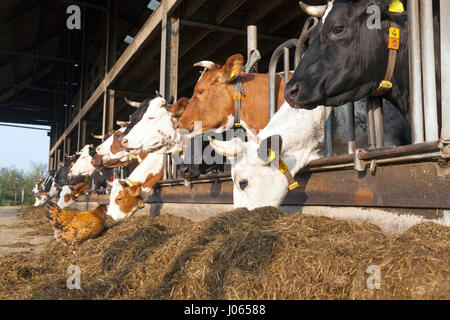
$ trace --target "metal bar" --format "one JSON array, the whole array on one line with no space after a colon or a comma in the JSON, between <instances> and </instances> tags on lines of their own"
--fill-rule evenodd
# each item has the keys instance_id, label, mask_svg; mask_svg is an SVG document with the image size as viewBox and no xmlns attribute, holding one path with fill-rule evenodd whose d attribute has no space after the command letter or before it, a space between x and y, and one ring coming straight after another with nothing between
<instances>
[{"instance_id":1,"label":"metal bar","mask_svg":"<svg viewBox=\"0 0 450 320\"><path fill-rule=\"evenodd\" d=\"M326 112L325 133L325 139L326 157L331 157L333 154L333 116L334 112L332 107L326 107Z\"/></svg>"},{"instance_id":2,"label":"metal bar","mask_svg":"<svg viewBox=\"0 0 450 320\"><path fill-rule=\"evenodd\" d=\"M86 120L82 120L81 123L81 148L83 148L86 144L86 130L87 122Z\"/></svg>"},{"instance_id":3,"label":"metal bar","mask_svg":"<svg viewBox=\"0 0 450 320\"><path fill-rule=\"evenodd\" d=\"M442 101L441 105L442 111L442 128L441 139L448 141L450 138L450 57L448 53L450 52L450 1L446 0L441 0L440 2L441 38L441 91Z\"/></svg>"},{"instance_id":4,"label":"metal bar","mask_svg":"<svg viewBox=\"0 0 450 320\"><path fill-rule=\"evenodd\" d=\"M285 47L283 51L284 70L284 81L285 87L289 79L289 48Z\"/></svg>"},{"instance_id":5,"label":"metal bar","mask_svg":"<svg viewBox=\"0 0 450 320\"><path fill-rule=\"evenodd\" d=\"M422 48L422 63L423 85L424 114L425 126L425 137L426 141L434 141L439 139L438 128L437 108L436 85L435 63L434 44L433 15L432 0L420 0L421 44Z\"/></svg>"},{"instance_id":6,"label":"metal bar","mask_svg":"<svg viewBox=\"0 0 450 320\"><path fill-rule=\"evenodd\" d=\"M409 70L410 104L411 120L412 142L415 143L420 143L424 142L423 104L422 89L422 69L421 54L420 35L419 12L419 2L416 0L408 0L408 30Z\"/></svg>"},{"instance_id":7,"label":"metal bar","mask_svg":"<svg viewBox=\"0 0 450 320\"><path fill-rule=\"evenodd\" d=\"M369 149L374 149L376 146L375 124L374 120L373 97L368 97L367 99L366 97L367 118L367 129L368 143Z\"/></svg>"},{"instance_id":8,"label":"metal bar","mask_svg":"<svg viewBox=\"0 0 450 320\"><path fill-rule=\"evenodd\" d=\"M257 26L253 25L249 25L248 27L247 25L247 64L250 63L251 53L252 52L256 50L257 50ZM249 70L249 74L251 72L256 73L258 69L258 65L257 63Z\"/></svg>"},{"instance_id":9,"label":"metal bar","mask_svg":"<svg viewBox=\"0 0 450 320\"><path fill-rule=\"evenodd\" d=\"M374 122L376 141L376 148L380 148L384 147L384 119L383 114L382 99L379 97L374 97L373 101L374 117Z\"/></svg>"},{"instance_id":10,"label":"metal bar","mask_svg":"<svg viewBox=\"0 0 450 320\"><path fill-rule=\"evenodd\" d=\"M115 91L110 89L108 90L109 96L109 100L108 119L108 132L110 132L114 130L114 120L115 102Z\"/></svg>"},{"instance_id":11,"label":"metal bar","mask_svg":"<svg viewBox=\"0 0 450 320\"><path fill-rule=\"evenodd\" d=\"M274 115L276 107L275 81L275 77L276 69L279 59L284 52L284 48L296 47L298 43L298 40L294 38L287 41L278 46L273 53L270 60L269 67L269 120Z\"/></svg>"},{"instance_id":12,"label":"metal bar","mask_svg":"<svg viewBox=\"0 0 450 320\"><path fill-rule=\"evenodd\" d=\"M354 154L355 152L356 145L355 144L355 136L354 115L354 102L350 102L345 105L344 106L347 116L347 121L348 135L349 133L348 140L348 154Z\"/></svg>"},{"instance_id":13,"label":"metal bar","mask_svg":"<svg viewBox=\"0 0 450 320\"><path fill-rule=\"evenodd\" d=\"M66 147L66 151L64 152L68 155L71 155L71 138L67 138Z\"/></svg>"},{"instance_id":14,"label":"metal bar","mask_svg":"<svg viewBox=\"0 0 450 320\"><path fill-rule=\"evenodd\" d=\"M50 131L50 129L41 128L29 127L17 125L13 125L3 124L4 123L0 124L0 126L4 126L18 128L22 128L35 130Z\"/></svg>"}]
</instances>

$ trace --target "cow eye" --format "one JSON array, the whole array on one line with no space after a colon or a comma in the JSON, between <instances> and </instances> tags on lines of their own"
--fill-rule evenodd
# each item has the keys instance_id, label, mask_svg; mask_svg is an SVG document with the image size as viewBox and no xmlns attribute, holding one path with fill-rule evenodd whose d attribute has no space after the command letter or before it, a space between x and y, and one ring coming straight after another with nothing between
<instances>
[{"instance_id":1,"label":"cow eye","mask_svg":"<svg viewBox=\"0 0 450 320\"><path fill-rule=\"evenodd\" d=\"M150 120L154 120L155 118L151 116L149 116L148 119Z\"/></svg>"},{"instance_id":2,"label":"cow eye","mask_svg":"<svg viewBox=\"0 0 450 320\"><path fill-rule=\"evenodd\" d=\"M198 94L202 94L204 91L204 89L201 89L197 91Z\"/></svg>"},{"instance_id":3,"label":"cow eye","mask_svg":"<svg viewBox=\"0 0 450 320\"><path fill-rule=\"evenodd\" d=\"M336 26L332 31L332 36L337 36L343 34L345 31L345 27L343 26Z\"/></svg>"}]
</instances>

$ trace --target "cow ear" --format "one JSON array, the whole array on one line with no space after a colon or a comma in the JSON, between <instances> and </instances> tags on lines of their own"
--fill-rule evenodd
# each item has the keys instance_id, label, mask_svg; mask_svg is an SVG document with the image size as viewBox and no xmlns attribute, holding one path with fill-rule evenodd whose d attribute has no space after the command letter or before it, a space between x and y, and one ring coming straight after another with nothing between
<instances>
[{"instance_id":1,"label":"cow ear","mask_svg":"<svg viewBox=\"0 0 450 320\"><path fill-rule=\"evenodd\" d=\"M185 109L189 102L189 99L185 97L182 97L175 103L171 106L170 111L171 113L177 117L179 117L183 114Z\"/></svg>"},{"instance_id":2,"label":"cow ear","mask_svg":"<svg viewBox=\"0 0 450 320\"><path fill-rule=\"evenodd\" d=\"M242 67L244 63L244 59L242 55L240 54L236 54L228 58L224 66L222 67L224 71L225 82L230 82L234 80L240 73L242 69Z\"/></svg>"},{"instance_id":3,"label":"cow ear","mask_svg":"<svg viewBox=\"0 0 450 320\"><path fill-rule=\"evenodd\" d=\"M129 190L130 195L134 197L139 197L141 195L141 191L142 191L141 185L134 185L130 187Z\"/></svg>"},{"instance_id":4,"label":"cow ear","mask_svg":"<svg viewBox=\"0 0 450 320\"><path fill-rule=\"evenodd\" d=\"M258 151L258 155L260 159L266 163L270 164L272 161L277 160L280 156L282 148L282 139L280 135L272 135L272 136L265 138L260 144Z\"/></svg>"}]
</instances>

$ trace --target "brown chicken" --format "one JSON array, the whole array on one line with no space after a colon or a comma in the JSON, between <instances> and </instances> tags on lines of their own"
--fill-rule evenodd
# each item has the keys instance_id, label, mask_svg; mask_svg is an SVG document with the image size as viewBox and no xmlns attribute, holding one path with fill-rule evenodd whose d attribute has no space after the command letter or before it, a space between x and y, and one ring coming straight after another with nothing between
<instances>
[{"instance_id":1,"label":"brown chicken","mask_svg":"<svg viewBox=\"0 0 450 320\"><path fill-rule=\"evenodd\" d=\"M80 244L86 240L95 237L103 231L105 225L107 206L103 205L98 206L95 210L88 212L74 212L63 209L51 201L47 201L46 206L47 211L46 215L50 222L54 231L55 240L61 240L71 245L75 245Z\"/></svg>"}]
</instances>

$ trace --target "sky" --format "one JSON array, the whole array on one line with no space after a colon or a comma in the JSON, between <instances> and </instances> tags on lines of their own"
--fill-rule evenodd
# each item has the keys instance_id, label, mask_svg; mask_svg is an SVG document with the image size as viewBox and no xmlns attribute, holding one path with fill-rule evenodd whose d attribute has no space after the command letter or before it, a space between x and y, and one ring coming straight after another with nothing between
<instances>
[{"instance_id":1,"label":"sky","mask_svg":"<svg viewBox=\"0 0 450 320\"><path fill-rule=\"evenodd\" d=\"M0 123L0 138L1 136L0 149L0 167L9 167L14 166L18 169L22 169L28 171L31 167L31 162L48 164L48 158L50 138L47 135L47 131L8 127L1 125L5 123ZM20 124L15 124L7 123L7 125L17 125L30 127L31 126ZM48 128L47 126L33 126L31 127Z\"/></svg>"}]
</instances>

